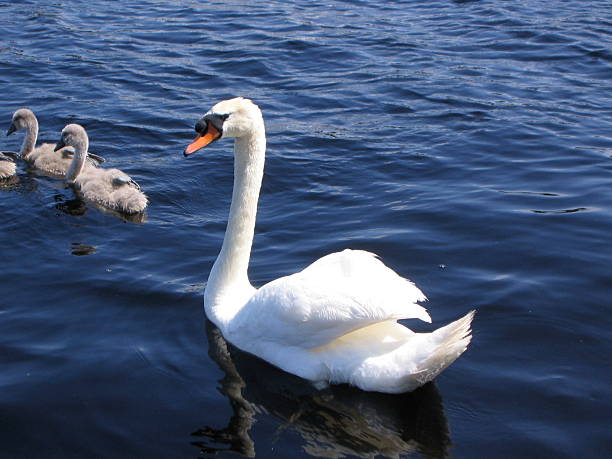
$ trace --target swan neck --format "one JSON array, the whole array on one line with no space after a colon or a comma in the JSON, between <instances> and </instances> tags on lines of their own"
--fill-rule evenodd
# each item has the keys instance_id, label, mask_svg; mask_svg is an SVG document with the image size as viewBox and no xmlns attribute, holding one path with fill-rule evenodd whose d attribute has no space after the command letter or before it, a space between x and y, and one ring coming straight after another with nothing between
<instances>
[{"instance_id":1,"label":"swan neck","mask_svg":"<svg viewBox=\"0 0 612 459\"><path fill-rule=\"evenodd\" d=\"M82 171L87 157L88 145L88 139L78 139L74 144L75 153L68 169L66 173L66 181L69 183L73 183Z\"/></svg>"},{"instance_id":2,"label":"swan neck","mask_svg":"<svg viewBox=\"0 0 612 459\"><path fill-rule=\"evenodd\" d=\"M260 129L248 136L236 138L234 148L234 184L227 226L221 251L211 270L205 294L205 306L209 317L220 327L237 312L254 292L248 278L248 268L255 227L258 199L264 170L266 140L263 124Z\"/></svg>"},{"instance_id":3,"label":"swan neck","mask_svg":"<svg viewBox=\"0 0 612 459\"><path fill-rule=\"evenodd\" d=\"M23 159L25 159L34 151L36 142L37 140L39 127L36 118L31 118L33 119L28 120L26 128L26 133L21 147L20 154Z\"/></svg>"}]
</instances>

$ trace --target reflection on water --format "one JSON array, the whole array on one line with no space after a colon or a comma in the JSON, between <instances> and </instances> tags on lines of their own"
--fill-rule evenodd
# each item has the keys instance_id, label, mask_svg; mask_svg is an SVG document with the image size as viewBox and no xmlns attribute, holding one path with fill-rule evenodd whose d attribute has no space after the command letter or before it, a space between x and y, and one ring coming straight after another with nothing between
<instances>
[{"instance_id":1,"label":"reflection on water","mask_svg":"<svg viewBox=\"0 0 612 459\"><path fill-rule=\"evenodd\" d=\"M577 207L579 208L564 209L546 210L542 210L532 209L531 212L539 214L560 214L573 213L587 211L588 209L584 207Z\"/></svg>"},{"instance_id":2,"label":"reflection on water","mask_svg":"<svg viewBox=\"0 0 612 459\"><path fill-rule=\"evenodd\" d=\"M88 209L86 204L82 200L78 199L72 199L66 200L62 194L57 194L53 197L56 203L54 207L64 213L68 215L75 216L82 216L86 214Z\"/></svg>"},{"instance_id":3,"label":"reflection on water","mask_svg":"<svg viewBox=\"0 0 612 459\"><path fill-rule=\"evenodd\" d=\"M146 220L146 211L138 213L132 214L128 214L120 212L107 208L96 203L92 201L85 200L83 196L78 189L74 187L69 187L72 188L77 199L82 201L84 206L85 205L97 208L100 211L107 214L124 221L124 222L137 223L144 223Z\"/></svg>"},{"instance_id":4,"label":"reflection on water","mask_svg":"<svg viewBox=\"0 0 612 459\"><path fill-rule=\"evenodd\" d=\"M16 190L19 184L20 180L18 175L13 175L13 176L2 179L0 179L0 189L14 191Z\"/></svg>"},{"instance_id":5,"label":"reflection on water","mask_svg":"<svg viewBox=\"0 0 612 459\"><path fill-rule=\"evenodd\" d=\"M109 209L92 202L84 201L78 191L74 189L75 195L73 199L69 199L61 192L70 187L61 182L45 181L45 184L62 191L54 193L52 198L55 203L53 207L59 211L67 215L79 217L86 215L90 207L95 208L105 214L110 215L125 222L134 223L142 223L146 222L147 216L146 211L135 214L126 214ZM35 170L30 170L27 174L15 176L0 180L0 190L5 191L16 192L22 194L32 193L38 189L38 179L41 177L48 181L49 175L40 174Z\"/></svg>"},{"instance_id":6,"label":"reflection on water","mask_svg":"<svg viewBox=\"0 0 612 459\"><path fill-rule=\"evenodd\" d=\"M19 172L14 176L0 181L0 189L4 191L14 192L23 195L35 192L40 187L34 175L29 173L25 174L20 174Z\"/></svg>"},{"instance_id":7,"label":"reflection on water","mask_svg":"<svg viewBox=\"0 0 612 459\"><path fill-rule=\"evenodd\" d=\"M71 254L72 254L76 256L82 256L95 254L96 250L95 246L88 245L76 242L71 243L71 250L70 248Z\"/></svg>"},{"instance_id":8,"label":"reflection on water","mask_svg":"<svg viewBox=\"0 0 612 459\"><path fill-rule=\"evenodd\" d=\"M345 385L333 386L320 392L307 382L277 369L257 358L238 350L226 342L217 328L207 320L207 333L209 344L209 354L224 372L220 390L229 400L233 414L225 429L202 428L192 434L200 439L194 443L202 452L211 454L222 451L232 451L248 457L255 457L256 446L248 433L259 413L270 413L285 423L284 429L292 429L302 437L304 451L315 457L340 458L348 455L360 457L399 457L414 452L429 458L446 458L450 441L441 396L432 382L411 393L394 395L366 392Z\"/></svg>"},{"instance_id":9,"label":"reflection on water","mask_svg":"<svg viewBox=\"0 0 612 459\"><path fill-rule=\"evenodd\" d=\"M135 214L126 214L109 209L91 202L88 202L82 199L80 195L75 191L76 198L67 200L63 194L57 194L53 197L56 202L54 207L67 215L76 216L83 216L88 212L89 207L93 207L105 214L110 215L125 222L134 223L144 223L146 220L146 212L143 212Z\"/></svg>"}]
</instances>

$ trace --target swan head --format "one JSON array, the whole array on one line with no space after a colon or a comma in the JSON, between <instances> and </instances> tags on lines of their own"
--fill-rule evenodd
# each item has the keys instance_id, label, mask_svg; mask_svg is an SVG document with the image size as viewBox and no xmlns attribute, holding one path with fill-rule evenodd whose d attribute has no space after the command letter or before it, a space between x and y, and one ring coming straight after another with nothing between
<instances>
[{"instance_id":1,"label":"swan head","mask_svg":"<svg viewBox=\"0 0 612 459\"><path fill-rule=\"evenodd\" d=\"M262 115L259 107L250 100L241 97L220 101L214 106L196 122L195 129L197 136L192 143L185 148L184 152L184 156L188 156L211 143L222 138L235 138L246 137L262 130L264 125Z\"/></svg>"},{"instance_id":2,"label":"swan head","mask_svg":"<svg viewBox=\"0 0 612 459\"><path fill-rule=\"evenodd\" d=\"M6 133L7 137L16 131L29 128L37 124L36 118L34 114L30 109L23 108L14 112L9 128Z\"/></svg>"},{"instance_id":3,"label":"swan head","mask_svg":"<svg viewBox=\"0 0 612 459\"><path fill-rule=\"evenodd\" d=\"M87 152L88 146L88 137L86 131L81 125L75 124L67 124L61 132L61 138L54 147L54 151L57 151L67 146L71 146L74 147L76 156L82 155Z\"/></svg>"},{"instance_id":4,"label":"swan head","mask_svg":"<svg viewBox=\"0 0 612 459\"><path fill-rule=\"evenodd\" d=\"M75 181L77 177L80 173L84 165L86 158L89 145L88 137L84 128L77 124L69 124L61 131L61 138L54 147L54 151L57 151L65 147L69 146L73 147L75 151L74 156L66 173L66 181L71 184Z\"/></svg>"}]
</instances>

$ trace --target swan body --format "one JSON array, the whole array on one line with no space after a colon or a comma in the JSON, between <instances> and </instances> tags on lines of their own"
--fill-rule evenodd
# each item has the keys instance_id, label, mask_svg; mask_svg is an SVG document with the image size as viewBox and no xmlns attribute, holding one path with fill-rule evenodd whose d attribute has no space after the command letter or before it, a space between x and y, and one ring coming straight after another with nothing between
<instances>
[{"instance_id":1,"label":"swan body","mask_svg":"<svg viewBox=\"0 0 612 459\"><path fill-rule=\"evenodd\" d=\"M74 149L74 155L66 174L66 181L75 187L85 199L112 210L128 214L134 214L144 211L148 202L146 195L141 191L139 185L125 173L118 169L108 169L93 167L86 167L86 160L88 156L88 148L89 142L87 134L84 128L77 124L69 124L63 129L61 138L55 147L55 151L71 145Z\"/></svg>"},{"instance_id":2,"label":"swan body","mask_svg":"<svg viewBox=\"0 0 612 459\"><path fill-rule=\"evenodd\" d=\"M254 232L257 204L263 173L266 142L263 118L260 109L248 99L237 98L219 102L196 123L197 138L183 151L186 157L217 139L235 137L234 158L234 185L227 227L221 251L212 268L204 295L204 305L207 316L221 331L226 339L241 349L256 355L284 370L320 385L331 383L349 383L365 390L394 393L410 391L434 378L464 352L471 339L470 327L475 311L431 333L415 333L396 320L417 318L431 323L430 315L418 302L426 300L425 295L412 283L384 265L375 254L358 250L347 250L322 257L300 272L274 280L258 289L249 284L247 271Z\"/></svg>"},{"instance_id":3,"label":"swan body","mask_svg":"<svg viewBox=\"0 0 612 459\"><path fill-rule=\"evenodd\" d=\"M19 130L25 130L26 132L20 151L21 158L36 169L44 173L60 177L64 177L70 166L73 156L74 150L70 148L55 149L56 145L52 143L46 143L36 146L39 128L38 120L32 111L28 109L23 108L16 111L13 115L11 124L7 132L7 136ZM104 159L96 155L90 153L90 159L86 165L87 168L91 166L95 167L99 163L104 162Z\"/></svg>"},{"instance_id":4,"label":"swan body","mask_svg":"<svg viewBox=\"0 0 612 459\"><path fill-rule=\"evenodd\" d=\"M16 172L16 165L10 157L6 155L2 152L0 152L0 180L6 179L15 176Z\"/></svg>"}]
</instances>

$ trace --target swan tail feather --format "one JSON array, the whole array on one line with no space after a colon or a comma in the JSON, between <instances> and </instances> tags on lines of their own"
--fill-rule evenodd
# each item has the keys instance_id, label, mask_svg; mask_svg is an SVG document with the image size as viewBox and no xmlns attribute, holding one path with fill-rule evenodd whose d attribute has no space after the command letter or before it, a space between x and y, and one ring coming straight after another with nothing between
<instances>
[{"instance_id":1,"label":"swan tail feather","mask_svg":"<svg viewBox=\"0 0 612 459\"><path fill-rule=\"evenodd\" d=\"M476 312L472 310L463 317L431 333L429 337L430 343L434 346L433 350L417 367L414 375L420 384L424 384L432 380L460 356L467 348L472 338L471 331L471 324Z\"/></svg>"}]
</instances>

